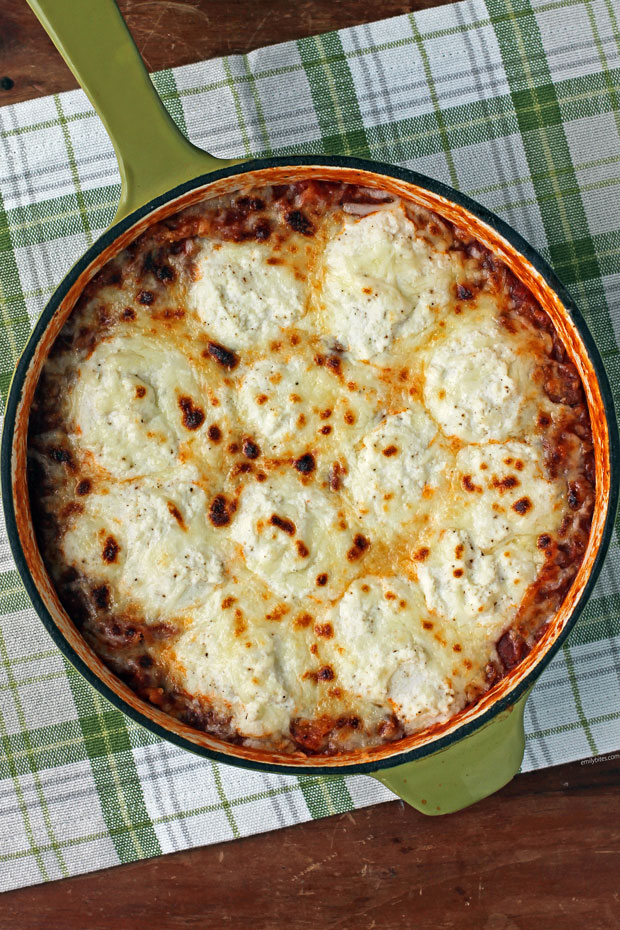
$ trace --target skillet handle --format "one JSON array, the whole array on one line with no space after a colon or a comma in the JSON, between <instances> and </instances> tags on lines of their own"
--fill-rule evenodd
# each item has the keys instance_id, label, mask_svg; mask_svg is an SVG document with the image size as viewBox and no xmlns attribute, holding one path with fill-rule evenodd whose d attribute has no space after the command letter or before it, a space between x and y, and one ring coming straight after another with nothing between
<instances>
[{"instance_id":1,"label":"skillet handle","mask_svg":"<svg viewBox=\"0 0 620 930\"><path fill-rule=\"evenodd\" d=\"M155 90L132 38L114 0L28 0L29 4L86 93L101 119L114 145L122 181L122 192L115 221L167 190L199 175L234 164L241 160L221 160L192 145L176 127Z\"/></svg>"},{"instance_id":2,"label":"skillet handle","mask_svg":"<svg viewBox=\"0 0 620 930\"><path fill-rule=\"evenodd\" d=\"M373 777L390 789L408 804L427 815L435 815L451 813L473 804L497 791L509 782L520 769L525 745L523 714L531 688L515 704L499 714L478 730L444 749L423 758L372 773Z\"/></svg>"}]
</instances>

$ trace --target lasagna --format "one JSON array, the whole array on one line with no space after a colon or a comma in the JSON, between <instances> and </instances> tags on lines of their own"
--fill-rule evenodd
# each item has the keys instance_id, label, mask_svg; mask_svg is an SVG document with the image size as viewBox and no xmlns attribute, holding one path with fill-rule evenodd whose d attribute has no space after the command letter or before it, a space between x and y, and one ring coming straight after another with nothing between
<instances>
[{"instance_id":1,"label":"lasagna","mask_svg":"<svg viewBox=\"0 0 620 930\"><path fill-rule=\"evenodd\" d=\"M547 314L501 261L470 234L421 206L378 189L314 180L242 191L196 204L150 227L90 281L52 348L37 389L29 426L29 489L40 549L65 609L100 658L142 698L191 726L233 743L290 753L331 754L380 745L444 722L477 699L525 657L559 607L578 569L588 540L594 501L594 466L588 408L579 376Z\"/></svg>"}]
</instances>

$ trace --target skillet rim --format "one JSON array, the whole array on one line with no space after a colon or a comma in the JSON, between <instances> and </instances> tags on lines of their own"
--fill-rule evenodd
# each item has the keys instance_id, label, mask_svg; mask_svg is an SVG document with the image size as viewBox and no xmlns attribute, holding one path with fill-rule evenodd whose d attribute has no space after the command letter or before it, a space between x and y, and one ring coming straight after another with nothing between
<instances>
[{"instance_id":1,"label":"skillet rim","mask_svg":"<svg viewBox=\"0 0 620 930\"><path fill-rule=\"evenodd\" d=\"M568 637L585 606L600 572L611 540L618 505L620 441L611 386L599 351L582 314L566 288L539 252L508 224L482 205L445 184L406 168L350 156L305 155L251 160L200 175L161 194L110 226L78 260L55 290L36 323L16 366L7 397L0 453L1 490L8 538L17 569L34 609L56 645L81 675L116 708L154 734L179 747L220 763L254 771L306 776L367 774L405 764L446 749L488 724L503 711L515 705L548 665ZM198 745L152 721L103 682L78 655L57 626L43 601L26 561L17 529L12 473L13 446L16 420L25 379L35 351L50 321L71 287L87 267L124 232L154 210L197 188L217 180L262 169L287 166L330 167L356 169L399 180L418 186L461 206L489 226L526 258L559 298L575 325L595 372L606 418L609 438L610 488L601 539L586 582L561 632L522 681L480 715L449 733L420 747L398 752L398 741L394 743L395 752L380 759L329 766L296 764L291 765L240 758L221 751Z\"/></svg>"}]
</instances>

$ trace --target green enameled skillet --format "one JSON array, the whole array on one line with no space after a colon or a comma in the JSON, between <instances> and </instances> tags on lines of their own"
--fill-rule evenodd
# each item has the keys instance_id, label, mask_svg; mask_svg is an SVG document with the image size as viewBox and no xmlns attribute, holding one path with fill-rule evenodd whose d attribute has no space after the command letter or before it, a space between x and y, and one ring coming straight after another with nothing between
<instances>
[{"instance_id":1,"label":"green enameled skillet","mask_svg":"<svg viewBox=\"0 0 620 930\"><path fill-rule=\"evenodd\" d=\"M217 159L193 146L179 133L156 94L114 0L28 0L96 108L114 144L122 180L122 194L115 221L67 275L44 310L18 363L8 398L2 444L2 491L9 537L17 567L37 613L61 651L96 689L117 707L151 731L177 745L220 762L271 772L327 775L365 773L381 781L410 804L428 814L445 813L467 806L499 789L519 770L524 748L523 711L534 681L564 642L585 603L600 569L611 536L618 495L618 435L610 389L598 350L574 302L542 258L514 231L484 208L446 186L408 170L348 157L306 156L245 161ZM34 390L46 355L84 286L103 265L150 224L206 197L259 184L278 183L310 177L338 179L389 190L426 206L468 230L503 259L549 313L583 379L593 427L597 489L591 537L584 561L561 609L529 656L476 703L445 723L400 741L360 752L321 757L282 754L233 745L192 729L143 702L106 668L86 644L60 604L40 557L32 525L26 481L27 423Z\"/></svg>"}]
</instances>

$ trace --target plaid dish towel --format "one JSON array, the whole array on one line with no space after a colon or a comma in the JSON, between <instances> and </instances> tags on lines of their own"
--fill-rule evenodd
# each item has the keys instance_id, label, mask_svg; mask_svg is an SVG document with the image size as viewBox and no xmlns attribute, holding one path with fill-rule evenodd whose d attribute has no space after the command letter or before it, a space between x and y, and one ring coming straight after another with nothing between
<instances>
[{"instance_id":1,"label":"plaid dish towel","mask_svg":"<svg viewBox=\"0 0 620 930\"><path fill-rule=\"evenodd\" d=\"M620 36L616 0L473 0L467 2L156 74L153 80L179 126L194 142L221 156L268 155L314 152L356 154L404 165L450 184L490 207L542 252L572 292L599 344L618 401L620 397ZM390 792L364 775L332 779L255 774L211 763L162 742L115 710L71 668L51 642L27 600L3 536L0 551L0 889L18 887L195 846L248 835L390 799ZM0 386L5 397L15 362L41 309L69 267L112 219L120 189L112 146L82 92L73 92L0 109ZM568 642L537 684L526 710L527 745L523 768L527 770L620 750L620 643L619 550L615 540L594 594Z\"/></svg>"}]
</instances>

